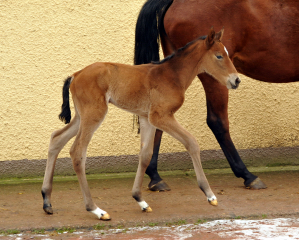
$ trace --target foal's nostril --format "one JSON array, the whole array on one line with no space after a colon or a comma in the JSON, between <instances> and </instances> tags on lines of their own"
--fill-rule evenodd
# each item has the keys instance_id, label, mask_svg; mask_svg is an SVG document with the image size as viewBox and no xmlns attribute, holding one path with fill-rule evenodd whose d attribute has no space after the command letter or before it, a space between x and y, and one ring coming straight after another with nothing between
<instances>
[{"instance_id":1,"label":"foal's nostril","mask_svg":"<svg viewBox=\"0 0 299 240\"><path fill-rule=\"evenodd\" d=\"M241 81L239 77L237 77L234 82L235 83L231 83L231 88L233 89L237 89Z\"/></svg>"}]
</instances>

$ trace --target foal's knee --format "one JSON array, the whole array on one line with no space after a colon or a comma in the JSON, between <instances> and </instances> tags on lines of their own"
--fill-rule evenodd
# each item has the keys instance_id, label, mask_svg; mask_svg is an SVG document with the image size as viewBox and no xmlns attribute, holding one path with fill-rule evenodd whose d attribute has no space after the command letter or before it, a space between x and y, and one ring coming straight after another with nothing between
<instances>
[{"instance_id":1,"label":"foal's knee","mask_svg":"<svg viewBox=\"0 0 299 240\"><path fill-rule=\"evenodd\" d=\"M147 150L141 150L139 154L140 160L141 160L139 164L142 164L142 167L146 169L148 166L152 157L153 151L153 149L149 149Z\"/></svg>"},{"instance_id":2,"label":"foal's knee","mask_svg":"<svg viewBox=\"0 0 299 240\"><path fill-rule=\"evenodd\" d=\"M188 140L186 142L185 147L187 151L191 154L195 154L200 152L200 148L195 137L191 135L190 135Z\"/></svg>"}]
</instances>

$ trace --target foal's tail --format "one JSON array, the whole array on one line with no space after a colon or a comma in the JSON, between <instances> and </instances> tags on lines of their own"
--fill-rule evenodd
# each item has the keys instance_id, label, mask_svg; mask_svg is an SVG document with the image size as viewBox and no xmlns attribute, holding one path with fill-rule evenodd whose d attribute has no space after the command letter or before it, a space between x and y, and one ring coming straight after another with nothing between
<instances>
[{"instance_id":1,"label":"foal's tail","mask_svg":"<svg viewBox=\"0 0 299 240\"><path fill-rule=\"evenodd\" d=\"M147 0L143 6L139 14L136 25L135 34L134 64L137 65L146 63L150 63L152 61L160 61L159 54L160 32L164 29L163 20L165 13L171 4L172 4L173 0Z\"/></svg>"},{"instance_id":2,"label":"foal's tail","mask_svg":"<svg viewBox=\"0 0 299 240\"><path fill-rule=\"evenodd\" d=\"M63 97L63 103L61 109L62 109L60 114L59 115L59 119L67 124L70 122L71 118L71 113L69 101L69 90L70 84L73 78L74 77L68 77L65 81L63 87L62 95Z\"/></svg>"}]
</instances>

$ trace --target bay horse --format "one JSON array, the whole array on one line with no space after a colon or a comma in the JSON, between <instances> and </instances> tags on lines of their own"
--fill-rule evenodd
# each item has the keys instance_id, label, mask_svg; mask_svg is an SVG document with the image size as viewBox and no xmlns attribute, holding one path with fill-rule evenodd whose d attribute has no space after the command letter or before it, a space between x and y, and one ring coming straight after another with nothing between
<instances>
[{"instance_id":1,"label":"bay horse","mask_svg":"<svg viewBox=\"0 0 299 240\"><path fill-rule=\"evenodd\" d=\"M63 128L52 133L49 146L47 163L42 188L43 208L46 213L52 214L51 197L54 167L59 153L68 141L76 135L76 138L71 148L70 153L74 169L77 175L85 203L86 210L95 214L100 220L110 220L110 215L95 204L92 199L85 173L85 167L87 147L94 133L103 121L108 110L108 102L116 106L139 116L141 132L141 149L139 155L139 163L132 191L132 195L143 211L148 212L152 211L148 204L143 200L141 190L144 173L152 157L155 132L157 128L166 132L178 140L186 147L192 158L199 188L203 191L211 205L217 205L217 199L211 189L203 171L200 160L200 150L196 139L175 120L174 113L183 105L185 92L197 75L207 73L228 89L236 89L240 82L237 71L228 56L224 46L221 42L223 30L217 33L212 28L207 37L198 38L179 50L169 57L159 62L133 66L115 63L94 63L75 73L66 79L63 88L63 98L62 111L59 116L67 125ZM69 100L69 90L71 91L75 109L75 115L72 121Z\"/></svg>"},{"instance_id":2,"label":"bay horse","mask_svg":"<svg viewBox=\"0 0 299 240\"><path fill-rule=\"evenodd\" d=\"M227 48L230 57L238 72L255 79L266 82L281 83L299 81L299 50L298 46L299 36L299 1L283 0L208 0L147 0L139 13L136 25L135 42L135 65L159 60L159 43L160 41L165 57L175 50L183 46L192 39L205 33L210 26L217 28L225 27L225 37L222 41ZM267 188L263 181L248 170L239 155L230 136L228 113L228 90L208 75L203 74L199 76L206 94L207 118L207 124L212 131L225 155L235 176L244 179L245 188L258 189ZM154 150L151 162L146 171L150 178L149 189L157 191L170 189L160 176L157 170L157 162L162 133L163 132L157 129L155 139Z\"/></svg>"}]
</instances>

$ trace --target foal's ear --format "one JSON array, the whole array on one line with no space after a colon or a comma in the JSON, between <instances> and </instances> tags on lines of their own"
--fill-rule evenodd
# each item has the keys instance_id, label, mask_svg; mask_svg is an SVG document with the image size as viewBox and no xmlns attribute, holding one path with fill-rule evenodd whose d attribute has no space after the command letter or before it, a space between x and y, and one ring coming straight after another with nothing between
<instances>
[{"instance_id":1,"label":"foal's ear","mask_svg":"<svg viewBox=\"0 0 299 240\"><path fill-rule=\"evenodd\" d=\"M210 30L210 32L205 41L205 42L207 49L210 49L213 44L214 44L215 32L213 26Z\"/></svg>"},{"instance_id":2,"label":"foal's ear","mask_svg":"<svg viewBox=\"0 0 299 240\"><path fill-rule=\"evenodd\" d=\"M224 28L222 28L221 31L220 30L217 34L216 32L215 39L216 40L221 41L221 40L223 36Z\"/></svg>"}]
</instances>

